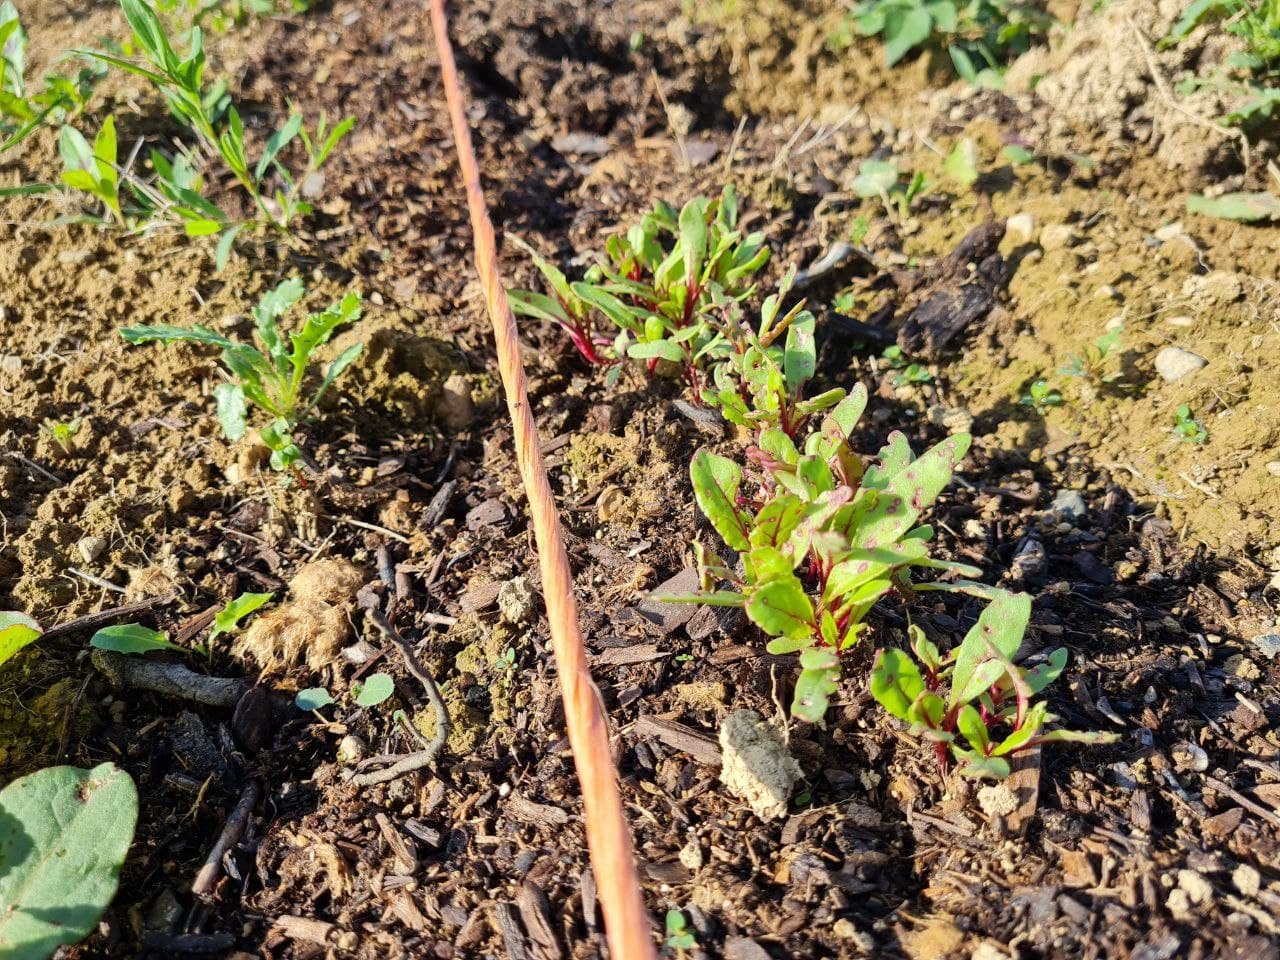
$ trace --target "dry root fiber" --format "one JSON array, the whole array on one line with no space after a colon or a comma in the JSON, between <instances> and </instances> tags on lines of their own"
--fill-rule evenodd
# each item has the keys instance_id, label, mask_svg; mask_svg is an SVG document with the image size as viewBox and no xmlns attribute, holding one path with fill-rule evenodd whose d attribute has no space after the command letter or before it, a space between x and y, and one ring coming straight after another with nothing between
<instances>
[{"instance_id":1,"label":"dry root fiber","mask_svg":"<svg viewBox=\"0 0 1280 960\"><path fill-rule=\"evenodd\" d=\"M309 669L317 671L332 662L351 635L350 615L357 592L364 582L364 575L346 560L324 558L301 567L290 584L290 598L278 608L257 618L235 644L233 652L236 656L253 661L264 671L305 662Z\"/></svg>"}]
</instances>

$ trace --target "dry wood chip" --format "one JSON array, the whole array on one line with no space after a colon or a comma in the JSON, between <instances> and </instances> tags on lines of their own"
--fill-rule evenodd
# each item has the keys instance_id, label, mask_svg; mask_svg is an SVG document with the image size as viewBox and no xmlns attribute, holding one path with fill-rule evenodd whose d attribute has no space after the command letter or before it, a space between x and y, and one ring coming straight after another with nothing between
<instances>
[{"instance_id":1,"label":"dry wood chip","mask_svg":"<svg viewBox=\"0 0 1280 960\"><path fill-rule=\"evenodd\" d=\"M753 940L743 937L734 937L726 940L724 950L725 960L772 960L771 954Z\"/></svg>"},{"instance_id":2,"label":"dry wood chip","mask_svg":"<svg viewBox=\"0 0 1280 960\"><path fill-rule=\"evenodd\" d=\"M602 667L627 665L645 662L663 658L672 654L658 650L654 644L636 644L631 646L608 648L601 653L591 657L591 665Z\"/></svg>"},{"instance_id":3,"label":"dry wood chip","mask_svg":"<svg viewBox=\"0 0 1280 960\"><path fill-rule=\"evenodd\" d=\"M560 807L537 803L520 794L512 794L504 806L504 813L510 818L542 827L558 827L568 823L570 815Z\"/></svg>"},{"instance_id":4,"label":"dry wood chip","mask_svg":"<svg viewBox=\"0 0 1280 960\"><path fill-rule=\"evenodd\" d=\"M424 933L430 925L429 921L420 910L410 894L406 891L401 891L392 898L388 912L415 933Z\"/></svg>"},{"instance_id":5,"label":"dry wood chip","mask_svg":"<svg viewBox=\"0 0 1280 960\"><path fill-rule=\"evenodd\" d=\"M535 883L527 881L521 886L517 899L517 904L524 926L528 933L531 951L537 960L562 960L563 952L554 934L550 902L544 890Z\"/></svg>"},{"instance_id":6,"label":"dry wood chip","mask_svg":"<svg viewBox=\"0 0 1280 960\"><path fill-rule=\"evenodd\" d=\"M327 943L330 935L335 928L333 924L321 920L289 915L277 917L274 926L275 930L291 940L302 940L322 944Z\"/></svg>"},{"instance_id":7,"label":"dry wood chip","mask_svg":"<svg viewBox=\"0 0 1280 960\"><path fill-rule=\"evenodd\" d=\"M719 745L715 739L678 722L651 716L642 716L629 728L636 737L652 737L673 748L687 754L700 763L715 766L721 765L721 755Z\"/></svg>"},{"instance_id":8,"label":"dry wood chip","mask_svg":"<svg viewBox=\"0 0 1280 960\"><path fill-rule=\"evenodd\" d=\"M500 902L494 905L494 912L498 927L504 941L508 957L512 960L536 960L526 947L526 938L518 918L515 906L507 902Z\"/></svg>"},{"instance_id":9,"label":"dry wood chip","mask_svg":"<svg viewBox=\"0 0 1280 960\"><path fill-rule=\"evenodd\" d=\"M473 613L482 611L495 605L502 585L496 582L471 584L459 599L459 605L464 613Z\"/></svg>"},{"instance_id":10,"label":"dry wood chip","mask_svg":"<svg viewBox=\"0 0 1280 960\"><path fill-rule=\"evenodd\" d=\"M668 634L689 622L698 610L697 604L671 604L647 598L636 607L639 613L657 626L664 634ZM657 586L653 592L659 594L688 594L696 592L699 586L698 570L687 568Z\"/></svg>"},{"instance_id":11,"label":"dry wood chip","mask_svg":"<svg viewBox=\"0 0 1280 960\"><path fill-rule=\"evenodd\" d=\"M416 871L418 863L415 851L412 846L391 823L384 813L379 812L375 817L378 826L393 855L392 869L394 873L411 877Z\"/></svg>"},{"instance_id":12,"label":"dry wood chip","mask_svg":"<svg viewBox=\"0 0 1280 960\"><path fill-rule=\"evenodd\" d=\"M1016 797L1018 802L1017 808L1006 817L1006 825L1012 833L1019 835L1024 833L1034 817L1037 808L1040 783L1041 762L1041 749L1038 745L1014 755L1011 759L1011 776L1004 782Z\"/></svg>"}]
</instances>

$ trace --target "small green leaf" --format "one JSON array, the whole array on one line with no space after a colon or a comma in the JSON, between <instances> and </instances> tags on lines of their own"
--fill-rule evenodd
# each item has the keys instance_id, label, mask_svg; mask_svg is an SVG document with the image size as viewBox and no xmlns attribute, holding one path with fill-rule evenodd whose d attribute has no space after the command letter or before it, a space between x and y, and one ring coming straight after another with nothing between
<instances>
[{"instance_id":1,"label":"small green leaf","mask_svg":"<svg viewBox=\"0 0 1280 960\"><path fill-rule=\"evenodd\" d=\"M227 439L237 441L245 435L247 428L246 418L247 411L244 388L238 383L227 383L219 384L214 392L216 403L216 415Z\"/></svg>"},{"instance_id":2,"label":"small green leaf","mask_svg":"<svg viewBox=\"0 0 1280 960\"><path fill-rule=\"evenodd\" d=\"M1187 198L1186 206L1189 213L1245 222L1251 222L1280 219L1280 198L1268 192L1232 192L1213 197L1202 195L1192 195Z\"/></svg>"},{"instance_id":3,"label":"small green leaf","mask_svg":"<svg viewBox=\"0 0 1280 960\"><path fill-rule=\"evenodd\" d=\"M323 687L314 687L300 690L295 696L294 703L300 710L311 712L335 703L328 690Z\"/></svg>"},{"instance_id":4,"label":"small green leaf","mask_svg":"<svg viewBox=\"0 0 1280 960\"><path fill-rule=\"evenodd\" d=\"M977 709L967 702L961 709L957 717L957 728L963 734L975 751L985 755L990 745L990 740L988 730Z\"/></svg>"},{"instance_id":5,"label":"small green leaf","mask_svg":"<svg viewBox=\"0 0 1280 960\"><path fill-rule=\"evenodd\" d=\"M813 647L802 652L800 656L802 671L796 683L791 714L816 725L822 721L828 709L830 697L838 691L840 668L836 654L829 647Z\"/></svg>"},{"instance_id":6,"label":"small green leaf","mask_svg":"<svg viewBox=\"0 0 1280 960\"><path fill-rule=\"evenodd\" d=\"M966 635L959 648L951 681L952 687L949 704L951 708L973 701L988 689L1005 671L1004 664L993 658L987 646L988 642L1007 659L1011 660L1019 647L1030 616L1031 600L1029 595L999 590L982 612L976 624Z\"/></svg>"},{"instance_id":7,"label":"small green leaf","mask_svg":"<svg viewBox=\"0 0 1280 960\"><path fill-rule=\"evenodd\" d=\"M870 680L870 689L873 696L892 716L905 721L912 705L924 689L924 682L917 666L905 652L892 648L887 648L879 652L873 665Z\"/></svg>"},{"instance_id":8,"label":"small green leaf","mask_svg":"<svg viewBox=\"0 0 1280 960\"><path fill-rule=\"evenodd\" d=\"M109 626L99 630L90 638L90 647L126 654L143 654L160 650L186 651L169 641L165 633L134 623Z\"/></svg>"},{"instance_id":9,"label":"small green leaf","mask_svg":"<svg viewBox=\"0 0 1280 960\"><path fill-rule=\"evenodd\" d=\"M920 7L894 7L886 12L884 29L885 41L885 60L887 66L892 67L905 57L911 50L927 42L931 34L933 26L933 19L927 11Z\"/></svg>"},{"instance_id":10,"label":"small green leaf","mask_svg":"<svg viewBox=\"0 0 1280 960\"><path fill-rule=\"evenodd\" d=\"M975 145L972 139L965 137L956 144L946 158L943 165L943 173L966 190L972 187L979 177L977 153Z\"/></svg>"},{"instance_id":11,"label":"small green leaf","mask_svg":"<svg viewBox=\"0 0 1280 960\"><path fill-rule=\"evenodd\" d=\"M300 113L294 113L288 119L284 125L269 138L254 173L254 181L261 181L264 175L279 154L297 135L302 126L303 119Z\"/></svg>"},{"instance_id":12,"label":"small green leaf","mask_svg":"<svg viewBox=\"0 0 1280 960\"><path fill-rule=\"evenodd\" d=\"M4 663L14 656L17 652L38 638L43 632L39 624L26 614L14 611L0 612L0 664Z\"/></svg>"},{"instance_id":13,"label":"small green leaf","mask_svg":"<svg viewBox=\"0 0 1280 960\"><path fill-rule=\"evenodd\" d=\"M648 342L638 342L628 347L627 356L633 359L661 359L681 364L686 358L686 352L676 343L669 340L655 340Z\"/></svg>"},{"instance_id":14,"label":"small green leaf","mask_svg":"<svg viewBox=\"0 0 1280 960\"><path fill-rule=\"evenodd\" d=\"M394 693L394 682L387 673L373 673L363 681L354 685L353 689L356 705L363 707L373 707L387 700Z\"/></svg>"},{"instance_id":15,"label":"small green leaf","mask_svg":"<svg viewBox=\"0 0 1280 960\"><path fill-rule=\"evenodd\" d=\"M264 605L272 599L273 593L257 593L245 592L230 601L215 616L214 627L209 637L210 641L224 633L229 633L236 629L241 620Z\"/></svg>"}]
</instances>

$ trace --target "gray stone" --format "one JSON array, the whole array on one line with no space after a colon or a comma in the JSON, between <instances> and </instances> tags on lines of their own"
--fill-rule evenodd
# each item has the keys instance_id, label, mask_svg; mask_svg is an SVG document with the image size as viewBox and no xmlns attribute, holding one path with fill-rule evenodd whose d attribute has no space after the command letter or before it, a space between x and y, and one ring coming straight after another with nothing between
<instances>
[{"instance_id":1,"label":"gray stone","mask_svg":"<svg viewBox=\"0 0 1280 960\"><path fill-rule=\"evenodd\" d=\"M1035 232L1035 217L1028 213L1020 213L1008 218L1006 225L1006 236L1019 243L1025 243L1033 240Z\"/></svg>"},{"instance_id":2,"label":"gray stone","mask_svg":"<svg viewBox=\"0 0 1280 960\"><path fill-rule=\"evenodd\" d=\"M1180 380L1192 374L1205 367L1208 362L1205 358L1183 348L1170 346L1160 350L1155 359L1155 368L1160 377L1166 381L1173 382Z\"/></svg>"},{"instance_id":3,"label":"gray stone","mask_svg":"<svg viewBox=\"0 0 1280 960\"><path fill-rule=\"evenodd\" d=\"M1253 638L1252 642L1255 646L1266 658L1271 659L1275 658L1280 652L1280 633L1260 634Z\"/></svg>"},{"instance_id":4,"label":"gray stone","mask_svg":"<svg viewBox=\"0 0 1280 960\"><path fill-rule=\"evenodd\" d=\"M1045 251L1059 250L1080 243L1081 237L1074 228L1066 224L1048 224L1041 231L1039 243Z\"/></svg>"},{"instance_id":5,"label":"gray stone","mask_svg":"<svg viewBox=\"0 0 1280 960\"><path fill-rule=\"evenodd\" d=\"M1050 511L1072 521L1081 519L1087 516L1087 506L1083 497L1079 491L1069 490L1059 490L1049 507Z\"/></svg>"}]
</instances>

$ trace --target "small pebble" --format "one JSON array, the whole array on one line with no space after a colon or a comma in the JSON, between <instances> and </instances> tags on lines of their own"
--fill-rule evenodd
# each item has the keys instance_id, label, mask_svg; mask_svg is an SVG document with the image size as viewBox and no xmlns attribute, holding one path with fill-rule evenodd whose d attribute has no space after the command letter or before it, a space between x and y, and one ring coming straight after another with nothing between
<instances>
[{"instance_id":1,"label":"small pebble","mask_svg":"<svg viewBox=\"0 0 1280 960\"><path fill-rule=\"evenodd\" d=\"M1175 768L1182 772L1190 771L1195 772L1202 772L1207 770L1209 763L1207 754L1200 746L1184 741L1174 745L1171 750L1171 754Z\"/></svg>"},{"instance_id":2,"label":"small pebble","mask_svg":"<svg viewBox=\"0 0 1280 960\"><path fill-rule=\"evenodd\" d=\"M1267 659L1274 659L1280 652L1280 633L1270 633L1256 636L1251 640L1254 645Z\"/></svg>"},{"instance_id":3,"label":"small pebble","mask_svg":"<svg viewBox=\"0 0 1280 960\"><path fill-rule=\"evenodd\" d=\"M86 564L93 563L102 553L107 546L107 541L102 537L90 535L83 538L77 543L77 549Z\"/></svg>"},{"instance_id":4,"label":"small pebble","mask_svg":"<svg viewBox=\"0 0 1280 960\"><path fill-rule=\"evenodd\" d=\"M1265 466L1267 471L1274 476L1280 477L1280 460L1267 462Z\"/></svg>"},{"instance_id":5,"label":"small pebble","mask_svg":"<svg viewBox=\"0 0 1280 960\"><path fill-rule=\"evenodd\" d=\"M344 765L352 765L362 760L367 751L367 746L361 738L349 734L340 740L336 753L337 763Z\"/></svg>"},{"instance_id":6,"label":"small pebble","mask_svg":"<svg viewBox=\"0 0 1280 960\"><path fill-rule=\"evenodd\" d=\"M1073 490L1059 490L1049 507L1050 512L1057 514L1069 520L1076 520L1083 519L1087 514L1087 506L1081 492Z\"/></svg>"},{"instance_id":7,"label":"small pebble","mask_svg":"<svg viewBox=\"0 0 1280 960\"><path fill-rule=\"evenodd\" d=\"M1081 237L1074 228L1066 224L1048 224L1042 229L1039 241L1042 248L1046 251L1052 251L1062 249L1080 243Z\"/></svg>"},{"instance_id":8,"label":"small pebble","mask_svg":"<svg viewBox=\"0 0 1280 960\"><path fill-rule=\"evenodd\" d=\"M1006 236L1019 243L1025 243L1033 240L1035 233L1035 219L1033 215L1028 213L1020 213L1008 218L1006 225Z\"/></svg>"},{"instance_id":9,"label":"small pebble","mask_svg":"<svg viewBox=\"0 0 1280 960\"><path fill-rule=\"evenodd\" d=\"M1232 882L1239 893L1247 897L1254 897L1258 894L1261 884L1261 876L1258 870L1247 864L1241 864L1234 871L1232 875Z\"/></svg>"},{"instance_id":10,"label":"small pebble","mask_svg":"<svg viewBox=\"0 0 1280 960\"><path fill-rule=\"evenodd\" d=\"M526 577L520 576L502 584L497 597L497 602L502 618L511 625L518 626L532 619L537 610L536 594Z\"/></svg>"},{"instance_id":11,"label":"small pebble","mask_svg":"<svg viewBox=\"0 0 1280 960\"><path fill-rule=\"evenodd\" d=\"M1160 377L1168 382L1174 382L1182 379L1194 373L1203 368L1208 364L1207 360L1192 352L1179 347L1171 347L1161 349L1155 359L1155 368Z\"/></svg>"}]
</instances>

